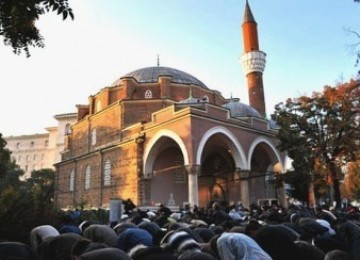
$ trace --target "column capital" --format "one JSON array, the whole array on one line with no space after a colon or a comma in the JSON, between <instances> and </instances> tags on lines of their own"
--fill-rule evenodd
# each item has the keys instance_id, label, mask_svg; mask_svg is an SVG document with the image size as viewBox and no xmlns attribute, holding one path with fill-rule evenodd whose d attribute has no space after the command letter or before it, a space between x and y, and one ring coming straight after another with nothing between
<instances>
[{"instance_id":1,"label":"column capital","mask_svg":"<svg viewBox=\"0 0 360 260\"><path fill-rule=\"evenodd\" d=\"M189 164L184 166L187 173L190 174L199 174L201 169L201 165L193 164Z\"/></svg>"}]
</instances>

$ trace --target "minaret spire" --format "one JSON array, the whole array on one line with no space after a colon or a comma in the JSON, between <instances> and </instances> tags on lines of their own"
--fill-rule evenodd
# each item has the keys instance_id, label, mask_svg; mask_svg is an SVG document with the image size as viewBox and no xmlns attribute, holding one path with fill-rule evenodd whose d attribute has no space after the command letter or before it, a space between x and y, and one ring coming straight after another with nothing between
<instances>
[{"instance_id":1,"label":"minaret spire","mask_svg":"<svg viewBox=\"0 0 360 260\"><path fill-rule=\"evenodd\" d=\"M244 53L240 58L242 65L244 71L246 75L248 84L248 90L249 100L250 106L254 107L262 116L266 117L265 101L264 97L263 82L262 76L265 68L266 59L266 54L259 49L259 45L257 28L257 24L255 20L247 0L246 1L245 10L244 14L244 18L242 26L244 49Z\"/></svg>"},{"instance_id":2,"label":"minaret spire","mask_svg":"<svg viewBox=\"0 0 360 260\"><path fill-rule=\"evenodd\" d=\"M256 22L252 13L250 7L248 3L248 0L246 0L246 3L244 15L243 23L250 22L256 23Z\"/></svg>"}]
</instances>

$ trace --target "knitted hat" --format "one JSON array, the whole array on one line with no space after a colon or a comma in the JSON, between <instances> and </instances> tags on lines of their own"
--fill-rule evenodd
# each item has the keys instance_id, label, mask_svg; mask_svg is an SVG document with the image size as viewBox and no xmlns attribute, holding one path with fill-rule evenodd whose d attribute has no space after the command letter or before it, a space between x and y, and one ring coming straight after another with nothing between
<instances>
[{"instance_id":1,"label":"knitted hat","mask_svg":"<svg viewBox=\"0 0 360 260\"><path fill-rule=\"evenodd\" d=\"M56 230L53 226L48 225L44 225L36 227L30 231L30 242L33 249L36 250L37 248L46 238L60 235L60 234L57 229Z\"/></svg>"},{"instance_id":2,"label":"knitted hat","mask_svg":"<svg viewBox=\"0 0 360 260\"><path fill-rule=\"evenodd\" d=\"M35 253L33 249L27 245L19 242L1 242L0 245L0 259L22 259L35 260L36 258Z\"/></svg>"},{"instance_id":3,"label":"knitted hat","mask_svg":"<svg viewBox=\"0 0 360 260\"><path fill-rule=\"evenodd\" d=\"M38 246L37 251L37 259L41 260L44 259L71 259L72 249L75 243L83 238L79 235L74 233L66 233L56 236L47 238Z\"/></svg>"},{"instance_id":4,"label":"knitted hat","mask_svg":"<svg viewBox=\"0 0 360 260\"><path fill-rule=\"evenodd\" d=\"M158 224L157 224L153 222L143 222L139 224L138 227L143 229L147 231L154 237L154 236L156 233L161 231L161 229Z\"/></svg>"},{"instance_id":5,"label":"knitted hat","mask_svg":"<svg viewBox=\"0 0 360 260\"><path fill-rule=\"evenodd\" d=\"M155 260L153 259L160 260L175 260L177 259L173 254L169 252L165 252L161 247L150 247L138 246L134 251L132 250L129 254L130 257L134 260Z\"/></svg>"},{"instance_id":6,"label":"knitted hat","mask_svg":"<svg viewBox=\"0 0 360 260\"><path fill-rule=\"evenodd\" d=\"M93 242L104 243L109 246L111 247L116 246L117 242L117 235L113 229L108 226L104 225L94 224L95 225L91 225L87 228L85 230L83 234L84 237L89 239Z\"/></svg>"},{"instance_id":7,"label":"knitted hat","mask_svg":"<svg viewBox=\"0 0 360 260\"><path fill-rule=\"evenodd\" d=\"M192 236L185 231L170 231L169 233L165 235L165 236L161 242L161 246L166 250L175 253L179 255L183 253L188 250L196 250L200 251L200 247L198 243L192 238Z\"/></svg>"},{"instance_id":8,"label":"knitted hat","mask_svg":"<svg viewBox=\"0 0 360 260\"><path fill-rule=\"evenodd\" d=\"M137 225L136 225L132 223L120 223L118 224L113 228L117 235L118 235L124 231L125 230L129 228L137 228Z\"/></svg>"},{"instance_id":9,"label":"knitted hat","mask_svg":"<svg viewBox=\"0 0 360 260\"><path fill-rule=\"evenodd\" d=\"M117 248L113 248L109 247L109 248L98 249L82 254L79 259L84 260L96 260L100 259L113 260L131 260L131 258L123 251Z\"/></svg>"}]
</instances>

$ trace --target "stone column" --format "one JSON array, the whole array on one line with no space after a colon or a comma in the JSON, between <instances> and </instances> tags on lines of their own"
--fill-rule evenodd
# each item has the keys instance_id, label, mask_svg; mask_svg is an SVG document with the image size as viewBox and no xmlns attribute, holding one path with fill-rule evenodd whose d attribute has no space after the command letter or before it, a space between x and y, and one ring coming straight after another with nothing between
<instances>
[{"instance_id":1,"label":"stone column","mask_svg":"<svg viewBox=\"0 0 360 260\"><path fill-rule=\"evenodd\" d=\"M198 196L198 177L200 173L201 167L200 165L186 165L185 168L186 172L188 175L188 200L191 208L193 208L195 204L196 205L198 206L199 201Z\"/></svg>"},{"instance_id":2,"label":"stone column","mask_svg":"<svg viewBox=\"0 0 360 260\"><path fill-rule=\"evenodd\" d=\"M249 184L249 180L248 180L250 172L251 171L245 170L240 170L239 172L241 183L240 182L241 195L241 199L242 203L245 208L249 208L250 204Z\"/></svg>"}]
</instances>

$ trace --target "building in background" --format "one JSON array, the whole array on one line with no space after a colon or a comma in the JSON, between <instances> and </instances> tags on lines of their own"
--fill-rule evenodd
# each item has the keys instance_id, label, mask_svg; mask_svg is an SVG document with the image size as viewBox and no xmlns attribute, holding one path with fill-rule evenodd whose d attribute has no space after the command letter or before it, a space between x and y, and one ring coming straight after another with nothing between
<instances>
[{"instance_id":1,"label":"building in background","mask_svg":"<svg viewBox=\"0 0 360 260\"><path fill-rule=\"evenodd\" d=\"M241 59L248 81L250 106L235 98L224 98L219 91L209 89L203 82L186 72L173 68L156 66L139 69L122 76L111 85L90 96L86 105L77 105L78 122L71 126L71 133L66 135L65 147L61 162L56 164L56 182L55 199L58 206L62 208L68 208L84 205L91 207L108 207L111 198L130 199L140 206L150 206L160 202L172 206L183 206L185 202L191 205L205 206L212 201L241 201L246 207L262 198L277 198L285 205L284 190L276 186L276 175L284 172L285 154L278 150L277 128L273 121L266 118L265 99L262 76L265 66L265 53L260 51L257 33L257 25L247 2L243 23L244 53Z\"/></svg>"},{"instance_id":2,"label":"building in background","mask_svg":"<svg viewBox=\"0 0 360 260\"><path fill-rule=\"evenodd\" d=\"M7 143L7 147L11 152L11 159L26 173L21 177L25 179L30 177L33 170L38 170L46 168L54 169L54 164L60 161L61 157L61 153L64 149L65 135L70 133L70 126L77 121L77 113L70 113L68 114L64 114L53 116L58 122L57 127L52 127L46 128L47 133L15 136L4 137L4 139Z\"/></svg>"}]
</instances>

